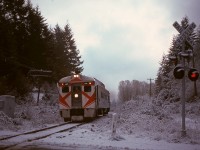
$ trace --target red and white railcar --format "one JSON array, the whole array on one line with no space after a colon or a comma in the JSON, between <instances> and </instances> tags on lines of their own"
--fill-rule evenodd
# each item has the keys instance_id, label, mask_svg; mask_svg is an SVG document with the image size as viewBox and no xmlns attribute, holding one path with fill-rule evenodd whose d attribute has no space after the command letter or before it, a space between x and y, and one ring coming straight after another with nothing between
<instances>
[{"instance_id":1,"label":"red and white railcar","mask_svg":"<svg viewBox=\"0 0 200 150\"><path fill-rule=\"evenodd\" d=\"M105 85L100 81L94 78L86 76L79 74L73 74L75 75L65 77L59 80L57 84L58 89L59 93L59 100L60 114L64 119L64 121L78 121L91 118L95 118L96 117L100 114L106 114L109 112L110 108L110 95L108 90L106 90Z\"/></svg>"}]
</instances>

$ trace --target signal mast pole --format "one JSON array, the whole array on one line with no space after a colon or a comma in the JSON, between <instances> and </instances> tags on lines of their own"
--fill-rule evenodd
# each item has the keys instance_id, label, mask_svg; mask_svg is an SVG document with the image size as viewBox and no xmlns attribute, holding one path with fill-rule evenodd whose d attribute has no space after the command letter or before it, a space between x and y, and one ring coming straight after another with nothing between
<instances>
[{"instance_id":1,"label":"signal mast pole","mask_svg":"<svg viewBox=\"0 0 200 150\"><path fill-rule=\"evenodd\" d=\"M182 80L182 136L185 137L186 135L185 119L185 84L186 80L185 75L186 69L185 62L185 58L182 59L182 60L184 72L184 76ZM185 40L182 45L182 51L184 54L185 50Z\"/></svg>"}]
</instances>

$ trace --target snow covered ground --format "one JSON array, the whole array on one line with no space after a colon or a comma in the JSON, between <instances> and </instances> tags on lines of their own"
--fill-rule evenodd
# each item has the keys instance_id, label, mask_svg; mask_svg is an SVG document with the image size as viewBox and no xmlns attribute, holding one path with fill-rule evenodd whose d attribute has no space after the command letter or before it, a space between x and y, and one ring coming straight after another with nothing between
<instances>
[{"instance_id":1,"label":"snow covered ground","mask_svg":"<svg viewBox=\"0 0 200 150\"><path fill-rule=\"evenodd\" d=\"M29 143L29 147L49 149L110 149L108 150L117 149L160 150L200 150L200 102L195 104L189 103L186 104L186 121L187 137L181 137L181 115L180 110L181 106L180 103L169 103L158 107L153 105L148 98L141 99L129 101L116 107L112 111L118 113L117 129L114 138L112 135L112 117L109 115L100 118L89 123L67 132L59 133L53 135L44 139L43 139ZM4 136L14 134L36 128L40 128L63 122L58 113L58 106L52 106L40 105L38 106L28 106L21 108L21 106L17 106L16 118L13 119L6 117L1 113L0 118L0 136Z\"/></svg>"}]
</instances>

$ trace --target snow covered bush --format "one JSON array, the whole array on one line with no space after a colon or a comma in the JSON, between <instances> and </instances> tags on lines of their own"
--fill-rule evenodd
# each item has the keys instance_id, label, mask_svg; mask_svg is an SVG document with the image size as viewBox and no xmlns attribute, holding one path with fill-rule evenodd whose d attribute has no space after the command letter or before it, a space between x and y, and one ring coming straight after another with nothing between
<instances>
[{"instance_id":1,"label":"snow covered bush","mask_svg":"<svg viewBox=\"0 0 200 150\"><path fill-rule=\"evenodd\" d=\"M15 129L14 123L12 118L8 117L4 112L0 111L0 128L1 130L6 129Z\"/></svg>"},{"instance_id":2,"label":"snow covered bush","mask_svg":"<svg viewBox=\"0 0 200 150\"><path fill-rule=\"evenodd\" d=\"M54 94L53 93L50 99L54 99L54 104L43 102L42 103L42 99L38 106L35 101L31 99L32 97L30 96L26 98L26 103L23 103L16 105L14 118L12 119L8 117L2 112L0 112L0 129L4 130L5 129L17 130L20 131L25 129L29 130L33 128L39 128L47 126L50 124L57 124L63 122L62 118L60 117L58 103L57 101L56 103L57 93Z\"/></svg>"},{"instance_id":3,"label":"snow covered bush","mask_svg":"<svg viewBox=\"0 0 200 150\"><path fill-rule=\"evenodd\" d=\"M175 102L165 101L161 103L157 103L156 99L147 98L140 100L131 100L126 102L119 106L117 112L120 117L117 124L117 129L119 133L124 134L129 134L134 135L140 137L149 137L154 140L165 140L169 142L175 143L179 142L190 143L200 143L200 130L198 127L200 124L199 114L200 110L200 100L198 104L190 103L186 103L186 121L187 137L183 138L181 135L181 101Z\"/></svg>"}]
</instances>

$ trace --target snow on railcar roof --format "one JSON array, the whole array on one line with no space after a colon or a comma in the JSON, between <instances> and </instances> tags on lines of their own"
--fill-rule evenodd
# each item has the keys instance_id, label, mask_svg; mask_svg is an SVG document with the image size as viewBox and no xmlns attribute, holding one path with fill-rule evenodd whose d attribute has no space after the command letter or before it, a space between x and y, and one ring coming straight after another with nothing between
<instances>
[{"instance_id":1,"label":"snow on railcar roof","mask_svg":"<svg viewBox=\"0 0 200 150\"><path fill-rule=\"evenodd\" d=\"M94 78L96 83L99 85L103 86L104 88L105 86L102 82L95 78Z\"/></svg>"},{"instance_id":2,"label":"snow on railcar roof","mask_svg":"<svg viewBox=\"0 0 200 150\"><path fill-rule=\"evenodd\" d=\"M94 81L94 78L92 77L87 76L83 75L81 75L81 78L85 81Z\"/></svg>"},{"instance_id":3,"label":"snow on railcar roof","mask_svg":"<svg viewBox=\"0 0 200 150\"><path fill-rule=\"evenodd\" d=\"M95 78L83 75L80 75L81 80L85 82L90 81L95 81L97 85L102 85L100 86L105 87L105 85L99 80ZM59 82L70 82L72 80L73 76L74 75L70 76L67 76L60 79Z\"/></svg>"},{"instance_id":4,"label":"snow on railcar roof","mask_svg":"<svg viewBox=\"0 0 200 150\"><path fill-rule=\"evenodd\" d=\"M94 81L95 79L91 77L83 75L80 75L81 80L83 80L85 82L90 81ZM73 75L71 76L67 76L60 79L59 82L69 82L73 79Z\"/></svg>"}]
</instances>

